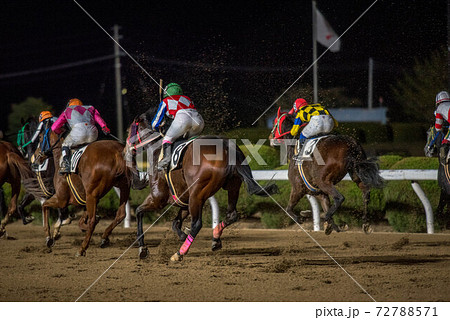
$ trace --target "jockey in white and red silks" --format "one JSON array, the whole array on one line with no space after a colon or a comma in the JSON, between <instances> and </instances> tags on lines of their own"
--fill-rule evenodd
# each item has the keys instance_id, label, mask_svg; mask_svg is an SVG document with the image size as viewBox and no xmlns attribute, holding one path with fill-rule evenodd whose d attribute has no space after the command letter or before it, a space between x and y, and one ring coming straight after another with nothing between
<instances>
[{"instance_id":1,"label":"jockey in white and red silks","mask_svg":"<svg viewBox=\"0 0 450 320\"><path fill-rule=\"evenodd\" d=\"M98 131L96 127L96 123L100 126L105 134L109 134L110 130L105 122L100 115L97 109L92 106L84 106L79 99L71 99L68 103L66 108L63 112L53 124L51 129L57 134L61 134L63 126L67 123L70 128L70 133L67 135L62 144L62 153L60 163L60 174L70 173L70 149L83 144L94 142L98 136Z\"/></svg>"},{"instance_id":2,"label":"jockey in white and red silks","mask_svg":"<svg viewBox=\"0 0 450 320\"><path fill-rule=\"evenodd\" d=\"M155 115L148 115L147 119L153 116L151 124L153 130L158 130L165 116L174 119L166 133L163 140L163 159L158 164L158 171L166 170L170 162L172 144L180 137L190 138L199 134L203 131L204 125L204 121L202 117L197 111L191 99L183 94L181 87L175 83L170 83L165 88L163 98Z\"/></svg>"},{"instance_id":3,"label":"jockey in white and red silks","mask_svg":"<svg viewBox=\"0 0 450 320\"><path fill-rule=\"evenodd\" d=\"M449 122L450 114L450 94L446 91L440 91L436 96L436 101L435 122L435 128L437 133L436 138L440 135L439 132L441 132L443 128L444 122ZM450 142L449 140L450 130L448 130L442 141L440 152L440 158L442 163L445 164L448 151L449 150ZM436 139L432 142L434 143ZM430 144L429 148L432 146Z\"/></svg>"}]
</instances>

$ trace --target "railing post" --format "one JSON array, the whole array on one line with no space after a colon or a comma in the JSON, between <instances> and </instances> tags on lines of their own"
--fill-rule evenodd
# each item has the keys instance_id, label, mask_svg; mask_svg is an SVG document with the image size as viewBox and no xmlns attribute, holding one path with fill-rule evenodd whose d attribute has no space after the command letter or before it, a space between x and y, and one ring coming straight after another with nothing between
<instances>
[{"instance_id":1,"label":"railing post","mask_svg":"<svg viewBox=\"0 0 450 320\"><path fill-rule=\"evenodd\" d=\"M424 192L420 186L416 181L411 181L411 183L412 187L416 194L419 198L423 205L425 210L427 227L427 233L429 234L433 234L434 232L434 221L433 212L430 201L429 201Z\"/></svg>"},{"instance_id":2,"label":"railing post","mask_svg":"<svg viewBox=\"0 0 450 320\"><path fill-rule=\"evenodd\" d=\"M316 231L320 231L320 208L319 204L317 200L314 196L308 195L306 195L306 196L310 203L312 209L313 219L313 230Z\"/></svg>"}]
</instances>

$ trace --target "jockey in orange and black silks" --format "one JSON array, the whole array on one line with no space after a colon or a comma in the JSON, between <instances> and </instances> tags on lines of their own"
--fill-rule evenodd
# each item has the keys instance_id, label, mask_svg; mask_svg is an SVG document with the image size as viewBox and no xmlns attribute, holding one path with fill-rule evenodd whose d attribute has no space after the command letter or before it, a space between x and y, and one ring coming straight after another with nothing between
<instances>
[{"instance_id":1,"label":"jockey in orange and black silks","mask_svg":"<svg viewBox=\"0 0 450 320\"><path fill-rule=\"evenodd\" d=\"M97 140L98 134L96 123L100 126L105 134L109 134L110 130L98 111L97 109L92 106L84 106L79 99L71 99L68 103L66 108L63 112L53 124L51 129L57 134L61 134L63 126L67 123L71 130L62 143L62 154L60 164L60 174L69 173L70 169L70 148L76 147L80 145L90 143Z\"/></svg>"},{"instance_id":2,"label":"jockey in orange and black silks","mask_svg":"<svg viewBox=\"0 0 450 320\"><path fill-rule=\"evenodd\" d=\"M291 135L295 137L298 133L302 125L306 124L300 134L299 141L300 139L300 147L306 139L311 138L320 134L326 134L332 131L338 124L336 120L331 115L328 110L319 104L315 104L309 105L306 100L300 98L295 101L293 107L289 112L289 114L297 113L293 126L291 130Z\"/></svg>"},{"instance_id":3,"label":"jockey in orange and black silks","mask_svg":"<svg viewBox=\"0 0 450 320\"><path fill-rule=\"evenodd\" d=\"M153 117L151 124L153 130L158 130L165 116L174 119L166 133L163 140L163 159L158 164L158 171L166 170L170 162L171 154L171 149L172 143L176 141L179 137L189 138L198 135L203 131L204 125L204 121L202 117L197 111L191 99L183 94L181 87L175 83L170 83L165 87L164 92L163 99L160 104L156 113Z\"/></svg>"}]
</instances>

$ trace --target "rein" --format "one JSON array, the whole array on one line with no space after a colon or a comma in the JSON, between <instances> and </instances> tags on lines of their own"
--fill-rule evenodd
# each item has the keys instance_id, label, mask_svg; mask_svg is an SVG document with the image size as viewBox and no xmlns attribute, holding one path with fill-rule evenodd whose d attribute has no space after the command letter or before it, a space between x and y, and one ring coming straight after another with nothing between
<instances>
[{"instance_id":1,"label":"rein","mask_svg":"<svg viewBox=\"0 0 450 320\"><path fill-rule=\"evenodd\" d=\"M157 136L151 137L151 136L143 140L141 137L139 130L139 122L136 122L132 124L132 129L131 136L128 137L126 141L127 145L133 150L137 151L137 149L143 148L143 147L152 142L162 137L163 135L159 132ZM139 143L133 142L131 142L131 139L135 137L136 136ZM134 130L135 128L135 133L134 135L132 134ZM152 134L157 132L150 132Z\"/></svg>"},{"instance_id":2,"label":"rein","mask_svg":"<svg viewBox=\"0 0 450 320\"><path fill-rule=\"evenodd\" d=\"M275 139L279 140L282 137L288 134L290 134L290 131L288 131L283 133L281 132L282 124L285 119L287 115L287 113L283 113L279 116L281 117L276 118L275 121L273 128L271 132Z\"/></svg>"},{"instance_id":3,"label":"rein","mask_svg":"<svg viewBox=\"0 0 450 320\"><path fill-rule=\"evenodd\" d=\"M18 131L17 138L17 144L20 149L23 149L31 143L31 140L25 143L25 127L29 125L29 122L28 122L23 125L23 127Z\"/></svg>"}]
</instances>

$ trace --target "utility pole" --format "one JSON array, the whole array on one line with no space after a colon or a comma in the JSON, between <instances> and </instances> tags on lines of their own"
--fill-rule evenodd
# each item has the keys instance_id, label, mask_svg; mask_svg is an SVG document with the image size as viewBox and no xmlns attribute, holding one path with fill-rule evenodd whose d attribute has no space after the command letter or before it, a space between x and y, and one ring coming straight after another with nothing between
<instances>
[{"instance_id":1,"label":"utility pole","mask_svg":"<svg viewBox=\"0 0 450 320\"><path fill-rule=\"evenodd\" d=\"M373 99L373 59L371 58L369 58L368 85L368 102L367 100L368 109L372 109Z\"/></svg>"},{"instance_id":2,"label":"utility pole","mask_svg":"<svg viewBox=\"0 0 450 320\"><path fill-rule=\"evenodd\" d=\"M123 37L119 35L119 30L120 28L116 23L113 28L114 34L114 49L115 63L114 61L115 75L116 106L117 126L117 135L119 139L123 141L123 116L122 95L121 74L120 51L119 44L119 40Z\"/></svg>"},{"instance_id":3,"label":"utility pole","mask_svg":"<svg viewBox=\"0 0 450 320\"><path fill-rule=\"evenodd\" d=\"M316 1L312 1L312 21L313 21L312 25L313 31L312 29L313 39L313 88L314 92L313 99L313 103L318 103L318 76L317 55L317 18L316 5Z\"/></svg>"}]
</instances>

